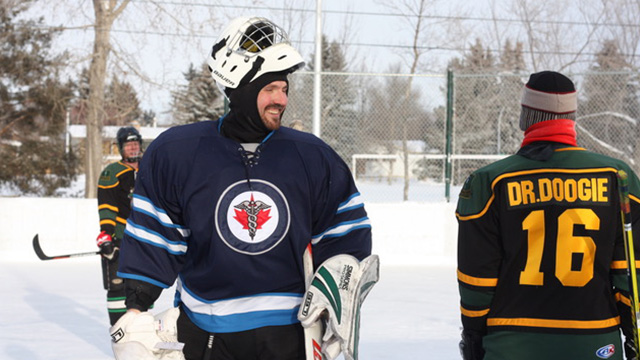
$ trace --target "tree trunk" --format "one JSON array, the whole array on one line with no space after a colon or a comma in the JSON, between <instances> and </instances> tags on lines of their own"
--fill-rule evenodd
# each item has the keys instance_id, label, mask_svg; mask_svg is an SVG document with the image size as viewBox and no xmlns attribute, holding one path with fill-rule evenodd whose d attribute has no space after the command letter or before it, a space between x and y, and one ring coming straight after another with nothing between
<instances>
[{"instance_id":1,"label":"tree trunk","mask_svg":"<svg viewBox=\"0 0 640 360\"><path fill-rule=\"evenodd\" d=\"M113 22L122 11L130 0L125 0L118 6L116 0L93 0L95 19L95 32L93 54L89 69L89 92L87 108L86 133L85 194L85 198L96 198L98 177L102 167L102 128L104 113L103 109L104 103L104 95L107 61L110 50L110 32Z\"/></svg>"},{"instance_id":2,"label":"tree trunk","mask_svg":"<svg viewBox=\"0 0 640 360\"><path fill-rule=\"evenodd\" d=\"M419 40L423 15L426 8L426 0L420 0L418 5L419 7L417 12L418 16L417 22L414 29L414 34L412 47L413 59L410 71L410 74L414 75L416 72L421 53L418 47ZM407 124L410 119L406 117L403 123L403 137L402 141L404 160L404 176L403 201L408 201L409 197L410 180L409 157L409 148L407 143L408 139L407 128ZM410 76L404 98L405 103L408 103L413 81L413 76ZM403 110L408 107L403 106Z\"/></svg>"}]
</instances>

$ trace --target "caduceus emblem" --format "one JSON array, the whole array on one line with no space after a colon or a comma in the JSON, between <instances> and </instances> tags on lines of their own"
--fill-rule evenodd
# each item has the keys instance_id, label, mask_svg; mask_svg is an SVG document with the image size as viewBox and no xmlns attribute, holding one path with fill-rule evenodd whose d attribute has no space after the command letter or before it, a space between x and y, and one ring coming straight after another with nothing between
<instances>
[{"instance_id":1,"label":"caduceus emblem","mask_svg":"<svg viewBox=\"0 0 640 360\"><path fill-rule=\"evenodd\" d=\"M247 229L250 237L253 240L256 234L257 230L261 229L263 224L271 218L269 215L271 206L259 200L255 201L252 193L250 200L243 201L239 204L234 206L236 215L234 218L241 224L243 225L243 229Z\"/></svg>"}]
</instances>

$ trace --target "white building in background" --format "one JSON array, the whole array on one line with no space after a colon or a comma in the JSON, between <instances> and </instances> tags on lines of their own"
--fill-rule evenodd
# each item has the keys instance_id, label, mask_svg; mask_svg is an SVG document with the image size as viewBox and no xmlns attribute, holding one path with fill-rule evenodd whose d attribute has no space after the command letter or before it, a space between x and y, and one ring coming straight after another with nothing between
<instances>
[{"instance_id":1,"label":"white building in background","mask_svg":"<svg viewBox=\"0 0 640 360\"><path fill-rule=\"evenodd\" d=\"M103 162L105 165L108 163L119 160L121 158L118 150L116 138L117 132L122 126L133 126L140 132L143 142L143 149L145 149L156 137L169 128L170 127L145 127L132 124L134 125L110 126L104 126L102 130L103 146ZM86 125L68 125L68 146L76 146L83 143L86 138Z\"/></svg>"}]
</instances>

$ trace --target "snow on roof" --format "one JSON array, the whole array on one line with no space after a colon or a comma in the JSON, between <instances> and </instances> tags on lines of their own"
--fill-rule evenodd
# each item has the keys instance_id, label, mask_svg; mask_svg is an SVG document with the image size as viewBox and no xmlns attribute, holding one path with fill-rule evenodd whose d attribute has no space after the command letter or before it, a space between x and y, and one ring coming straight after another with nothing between
<instances>
[{"instance_id":1,"label":"snow on roof","mask_svg":"<svg viewBox=\"0 0 640 360\"><path fill-rule=\"evenodd\" d=\"M168 127L136 127L142 136L143 140L151 140L155 139L158 135L168 129ZM86 125L69 125L69 132L72 138L86 138ZM117 132L122 126L104 126L102 132L103 138L109 139L107 138L115 139Z\"/></svg>"}]
</instances>

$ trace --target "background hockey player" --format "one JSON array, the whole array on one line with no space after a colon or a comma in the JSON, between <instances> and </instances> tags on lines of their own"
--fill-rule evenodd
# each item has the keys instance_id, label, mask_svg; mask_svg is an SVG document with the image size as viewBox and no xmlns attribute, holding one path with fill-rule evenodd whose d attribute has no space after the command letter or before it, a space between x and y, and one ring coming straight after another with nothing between
<instances>
[{"instance_id":1,"label":"background hockey player","mask_svg":"<svg viewBox=\"0 0 640 360\"><path fill-rule=\"evenodd\" d=\"M544 71L531 75L523 90L520 128L525 131L523 143L518 153L475 171L466 181L460 194L456 215L459 223L458 248L458 280L460 293L463 330L460 346L464 359L548 359L623 359L620 331L621 318L630 320L628 311L618 314L614 292L621 291L624 296L619 298L628 304L626 267L617 172L623 169L628 175L634 221L639 220L638 205L640 185L636 176L623 161L590 152L577 146L575 127L577 96L573 82L558 72Z\"/></svg>"},{"instance_id":2,"label":"background hockey player","mask_svg":"<svg viewBox=\"0 0 640 360\"><path fill-rule=\"evenodd\" d=\"M141 155L142 137L134 127L123 127L118 130L116 138L118 148L122 160L107 165L101 173L98 183L98 206L101 232L97 238L97 246L101 249L102 261L103 281L107 294L107 304L110 322L112 326L123 315L126 310L124 299L125 295L123 280L117 276L118 258L118 251L124 232L126 221L131 211L131 197L133 192L135 177Z\"/></svg>"},{"instance_id":3,"label":"background hockey player","mask_svg":"<svg viewBox=\"0 0 640 360\"><path fill-rule=\"evenodd\" d=\"M126 229L118 275L126 279L128 313L112 328L115 355L125 359L130 343L150 338L139 330L154 321L146 311L163 290L177 281L177 339L184 344L183 354L188 359L305 359L305 331L297 317L304 297L306 301L301 321L311 327L334 299L343 306L327 310L331 318L326 322L329 354L344 351L346 358L357 358L355 351L359 305L377 279L377 257L371 254L371 226L361 198L347 166L331 148L313 135L279 126L288 102L288 75L305 64L300 55L290 44L281 28L264 18L239 18L229 24L213 47L209 61L212 76L230 101L230 112L221 119L171 128L159 136L148 148L142 161L133 199L133 210ZM305 295L307 278L303 256L308 247L312 248L313 264L323 273ZM326 294L319 290L323 281L341 286ZM159 354L153 339L144 346L154 354Z\"/></svg>"}]
</instances>

